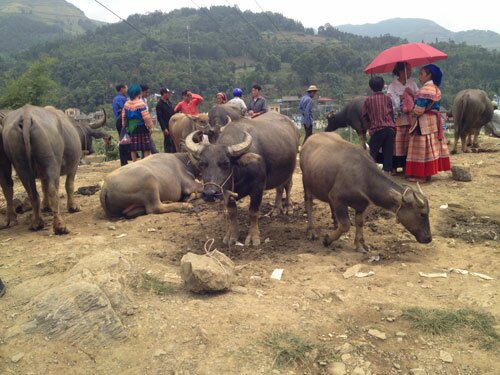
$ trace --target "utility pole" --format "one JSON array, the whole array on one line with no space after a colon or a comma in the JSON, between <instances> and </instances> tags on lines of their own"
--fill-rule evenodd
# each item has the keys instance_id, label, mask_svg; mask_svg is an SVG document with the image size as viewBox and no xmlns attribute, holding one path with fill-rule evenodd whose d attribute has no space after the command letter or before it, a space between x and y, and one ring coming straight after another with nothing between
<instances>
[{"instance_id":1,"label":"utility pole","mask_svg":"<svg viewBox=\"0 0 500 375\"><path fill-rule=\"evenodd\" d=\"M190 28L188 24L187 26L187 32L188 50L188 61L189 73L189 77L190 83L192 83L192 79L191 62L191 55L190 36Z\"/></svg>"}]
</instances>

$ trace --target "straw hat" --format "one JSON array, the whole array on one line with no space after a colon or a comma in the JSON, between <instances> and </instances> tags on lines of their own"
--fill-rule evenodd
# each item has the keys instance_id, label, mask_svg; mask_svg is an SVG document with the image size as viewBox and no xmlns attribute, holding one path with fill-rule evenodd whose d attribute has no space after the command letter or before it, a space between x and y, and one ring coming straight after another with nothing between
<instances>
[{"instance_id":1,"label":"straw hat","mask_svg":"<svg viewBox=\"0 0 500 375\"><path fill-rule=\"evenodd\" d=\"M311 84L307 90L307 92L314 91L318 91L320 90L316 87L318 86L312 85Z\"/></svg>"}]
</instances>

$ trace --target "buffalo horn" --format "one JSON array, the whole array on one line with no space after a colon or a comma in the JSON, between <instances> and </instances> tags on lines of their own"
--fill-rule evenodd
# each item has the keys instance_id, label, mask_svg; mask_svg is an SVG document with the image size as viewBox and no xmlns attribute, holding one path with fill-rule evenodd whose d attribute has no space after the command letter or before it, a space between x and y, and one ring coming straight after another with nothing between
<instances>
[{"instance_id":1,"label":"buffalo horn","mask_svg":"<svg viewBox=\"0 0 500 375\"><path fill-rule=\"evenodd\" d=\"M232 120L230 116L228 114L227 116L227 120L228 120L226 124L226 126L232 122Z\"/></svg>"},{"instance_id":2,"label":"buffalo horn","mask_svg":"<svg viewBox=\"0 0 500 375\"><path fill-rule=\"evenodd\" d=\"M91 122L89 125L92 129L97 129L103 126L106 122L107 118L106 112L103 108L102 110L104 114L104 115L102 119L98 121Z\"/></svg>"},{"instance_id":3,"label":"buffalo horn","mask_svg":"<svg viewBox=\"0 0 500 375\"><path fill-rule=\"evenodd\" d=\"M242 155L248 151L252 144L252 137L248 132L244 131L245 137L245 139L240 143L232 146L228 146L228 152L231 157L237 157Z\"/></svg>"},{"instance_id":4,"label":"buffalo horn","mask_svg":"<svg viewBox=\"0 0 500 375\"><path fill-rule=\"evenodd\" d=\"M194 142L193 138L201 131L197 130L188 135L185 140L185 147L188 153L196 158L198 158L199 154L200 153L203 146L199 144Z\"/></svg>"},{"instance_id":5,"label":"buffalo horn","mask_svg":"<svg viewBox=\"0 0 500 375\"><path fill-rule=\"evenodd\" d=\"M424 193L421 188L419 184L419 182L417 182L417 184L418 192L423 195L424 195Z\"/></svg>"},{"instance_id":6,"label":"buffalo horn","mask_svg":"<svg viewBox=\"0 0 500 375\"><path fill-rule=\"evenodd\" d=\"M413 192L414 198L416 202L418 207L422 208L425 207L425 203L423 199L419 197L417 193L415 192Z\"/></svg>"}]
</instances>

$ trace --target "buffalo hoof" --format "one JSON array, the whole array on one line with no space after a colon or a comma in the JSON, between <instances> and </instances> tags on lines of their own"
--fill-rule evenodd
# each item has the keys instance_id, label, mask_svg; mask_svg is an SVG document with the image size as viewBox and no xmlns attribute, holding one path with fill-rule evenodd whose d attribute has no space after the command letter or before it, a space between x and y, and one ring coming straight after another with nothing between
<instances>
[{"instance_id":1,"label":"buffalo hoof","mask_svg":"<svg viewBox=\"0 0 500 375\"><path fill-rule=\"evenodd\" d=\"M356 246L356 251L362 253L368 253L368 251L365 246L366 245L359 244L357 245Z\"/></svg>"},{"instance_id":2,"label":"buffalo hoof","mask_svg":"<svg viewBox=\"0 0 500 375\"><path fill-rule=\"evenodd\" d=\"M319 235L316 229L308 229L307 232L307 239L311 241L314 241L318 239L319 237Z\"/></svg>"},{"instance_id":3,"label":"buffalo hoof","mask_svg":"<svg viewBox=\"0 0 500 375\"><path fill-rule=\"evenodd\" d=\"M44 224L43 220L40 218L39 220L31 223L30 228L31 230L36 231L43 229L45 225Z\"/></svg>"},{"instance_id":4,"label":"buffalo hoof","mask_svg":"<svg viewBox=\"0 0 500 375\"><path fill-rule=\"evenodd\" d=\"M59 225L58 227L54 226L54 234L58 235L62 235L70 233L70 232L65 225Z\"/></svg>"},{"instance_id":5,"label":"buffalo hoof","mask_svg":"<svg viewBox=\"0 0 500 375\"><path fill-rule=\"evenodd\" d=\"M285 214L288 216L292 216L294 212L294 207L291 203L290 205L287 205L285 210Z\"/></svg>"},{"instance_id":6,"label":"buffalo hoof","mask_svg":"<svg viewBox=\"0 0 500 375\"><path fill-rule=\"evenodd\" d=\"M325 247L327 247L331 245L333 241L328 235L325 235L323 238L322 242Z\"/></svg>"},{"instance_id":7,"label":"buffalo hoof","mask_svg":"<svg viewBox=\"0 0 500 375\"><path fill-rule=\"evenodd\" d=\"M248 235L245 240L245 245L248 246L258 246L261 244L260 237L261 236L257 235L248 234Z\"/></svg>"},{"instance_id":8,"label":"buffalo hoof","mask_svg":"<svg viewBox=\"0 0 500 375\"><path fill-rule=\"evenodd\" d=\"M73 213L80 212L81 210L79 206L77 205L73 205L75 206L70 206L68 207L68 211L69 213Z\"/></svg>"},{"instance_id":9,"label":"buffalo hoof","mask_svg":"<svg viewBox=\"0 0 500 375\"><path fill-rule=\"evenodd\" d=\"M52 212L51 208L47 205L48 206L44 206L41 210L41 212L48 213Z\"/></svg>"},{"instance_id":10,"label":"buffalo hoof","mask_svg":"<svg viewBox=\"0 0 500 375\"><path fill-rule=\"evenodd\" d=\"M452 149L450 152L450 154L454 154L452 155L457 154L457 150L456 149Z\"/></svg>"},{"instance_id":11,"label":"buffalo hoof","mask_svg":"<svg viewBox=\"0 0 500 375\"><path fill-rule=\"evenodd\" d=\"M472 144L472 148L479 148L480 146L478 145L480 144L474 143Z\"/></svg>"},{"instance_id":12,"label":"buffalo hoof","mask_svg":"<svg viewBox=\"0 0 500 375\"><path fill-rule=\"evenodd\" d=\"M224 237L223 239L223 243L228 246L234 245L237 241L238 243L238 235L236 234L232 234L228 232Z\"/></svg>"}]
</instances>

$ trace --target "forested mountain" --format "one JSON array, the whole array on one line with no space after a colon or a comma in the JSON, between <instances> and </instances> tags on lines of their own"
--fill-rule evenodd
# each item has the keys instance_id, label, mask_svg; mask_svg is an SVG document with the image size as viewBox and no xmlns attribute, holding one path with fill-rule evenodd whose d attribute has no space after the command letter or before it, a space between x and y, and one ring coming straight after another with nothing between
<instances>
[{"instance_id":1,"label":"forested mountain","mask_svg":"<svg viewBox=\"0 0 500 375\"><path fill-rule=\"evenodd\" d=\"M102 22L91 20L79 9L73 5L63 0L0 0L0 50L0 54L4 54L22 50L42 42L83 34L87 31L95 30Z\"/></svg>"},{"instance_id":2,"label":"forested mountain","mask_svg":"<svg viewBox=\"0 0 500 375\"><path fill-rule=\"evenodd\" d=\"M479 45L486 48L500 50L500 34L486 30L471 30L458 32L454 32L447 29L430 20L415 18L394 18L371 24L354 25L349 24L334 26L342 31L363 36L375 37L387 34L406 39L411 42L418 42L423 41L427 42L446 41L453 41L457 43L466 43L470 45Z\"/></svg>"},{"instance_id":3,"label":"forested mountain","mask_svg":"<svg viewBox=\"0 0 500 375\"><path fill-rule=\"evenodd\" d=\"M49 71L60 87L57 97L50 102L63 108L76 106L87 112L112 101L115 83L148 83L154 92L164 85L178 92L188 88L206 97L205 110L213 103L213 97L217 91L230 92L234 86L242 87L248 94L252 84L259 83L264 87L264 94L269 98L279 98L285 95L299 95L311 82L319 86L321 95L335 98L339 103L366 92L369 78L361 71L381 50L405 41L391 36L363 37L343 32L328 25L319 27L317 34L302 25L279 14L242 12L238 8L217 6L199 9L183 8L166 14L159 12L146 15L133 15L127 21L141 31L139 32L125 23L110 24L68 41L56 41L37 45L26 51L0 59L0 97L10 79L9 92L31 63L50 60L50 67L44 70L39 64L36 71ZM472 87L485 89L489 94L500 93L500 54L482 48L447 42L440 42L434 46L449 54L449 59L439 63L443 68L445 76L443 85L444 103L448 106L455 93L461 89ZM22 83L33 80L24 74ZM393 77L386 76L388 83Z\"/></svg>"}]
</instances>

